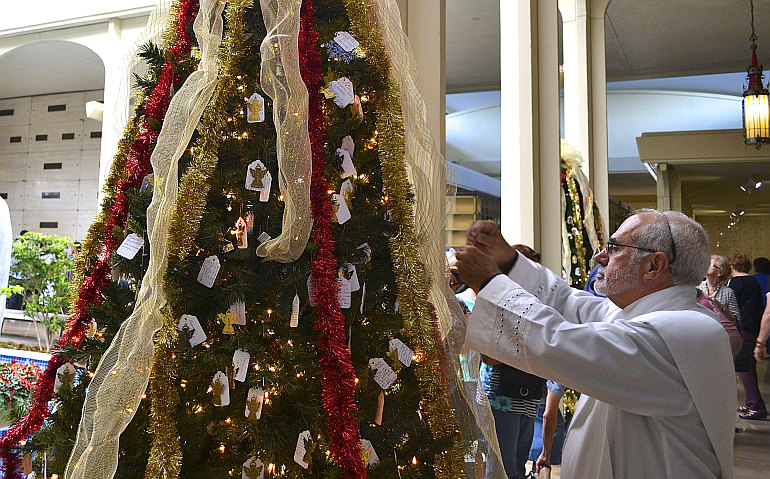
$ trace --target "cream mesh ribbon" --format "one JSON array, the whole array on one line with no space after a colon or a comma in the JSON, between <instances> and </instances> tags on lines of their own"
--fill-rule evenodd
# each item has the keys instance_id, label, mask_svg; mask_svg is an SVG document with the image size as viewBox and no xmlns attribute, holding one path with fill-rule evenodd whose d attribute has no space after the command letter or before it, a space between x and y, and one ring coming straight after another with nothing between
<instances>
[{"instance_id":1,"label":"cream mesh ribbon","mask_svg":"<svg viewBox=\"0 0 770 479\"><path fill-rule=\"evenodd\" d=\"M66 478L77 479L112 478L117 467L119 436L132 419L147 385L153 360L153 335L162 325L161 309L166 302L162 292L162 280L167 266L169 225L176 201L178 186L178 161L185 150L214 89L218 69L216 55L221 40L223 25L221 14L224 6L215 0L202 0L193 28L201 51L201 59L198 69L190 75L182 87L171 100L157 144L151 158L155 178L152 201L147 211L147 226L151 251L148 269L142 282L134 310L123 324L99 364L88 389L75 445L67 465Z\"/></svg>"},{"instance_id":2,"label":"cream mesh ribbon","mask_svg":"<svg viewBox=\"0 0 770 479\"><path fill-rule=\"evenodd\" d=\"M281 235L262 244L257 249L257 255L264 257L266 261L293 262L303 253L310 235L312 224L310 209L311 151L308 129L308 92L300 74L298 46L301 0L260 0L263 18L267 33L261 45L261 84L264 92L273 99L273 119L277 134L276 146L279 167L278 178L285 205Z\"/></svg>"},{"instance_id":3,"label":"cream mesh ribbon","mask_svg":"<svg viewBox=\"0 0 770 479\"><path fill-rule=\"evenodd\" d=\"M470 449L472 441L482 434L488 445L488 461L501 478L505 477L494 427L494 421L488 404L480 404L474 401L476 382L464 382L459 361L465 334L465 318L457 300L450 288L446 269L445 242L444 238L448 206L452 204L455 188L447 184L448 170L445 160L434 143L427 122L426 108L417 84L418 72L411 47L402 27L400 13L395 0L371 0L370 14L382 34L382 42L390 61L389 80L400 87L402 113L405 131L405 158L408 176L415 195L415 224L420 248L419 252L429 281L428 290L429 299L436 309L442 336L452 371L449 389L461 429ZM478 380L479 357L475 354L469 367L472 379Z\"/></svg>"},{"instance_id":4,"label":"cream mesh ribbon","mask_svg":"<svg viewBox=\"0 0 770 479\"><path fill-rule=\"evenodd\" d=\"M567 166L569 172L573 174L580 188L582 199L582 204L584 220L586 225L590 225L587 229L590 243L595 252L601 246L599 238L597 234L595 225L597 220L594 215L594 195L589 183L582 170L581 165L583 161L582 157L579 151L568 142L562 139L561 142L561 158ZM598 218L600 223L602 218Z\"/></svg>"}]
</instances>

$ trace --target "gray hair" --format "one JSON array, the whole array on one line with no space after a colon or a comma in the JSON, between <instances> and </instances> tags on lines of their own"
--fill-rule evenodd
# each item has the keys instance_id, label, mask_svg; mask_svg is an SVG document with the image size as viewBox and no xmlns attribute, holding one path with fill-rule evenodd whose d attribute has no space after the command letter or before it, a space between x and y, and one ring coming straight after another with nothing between
<instances>
[{"instance_id":1,"label":"gray hair","mask_svg":"<svg viewBox=\"0 0 770 479\"><path fill-rule=\"evenodd\" d=\"M657 218L641 228L631 235L634 242L647 248L666 253L670 262L674 257L674 249L676 253L675 260L670 264L670 268L673 282L677 285L698 285L704 277L710 263L708 235L702 225L681 212L669 211L662 212L658 210L645 208L636 211L635 214L652 214Z\"/></svg>"}]
</instances>

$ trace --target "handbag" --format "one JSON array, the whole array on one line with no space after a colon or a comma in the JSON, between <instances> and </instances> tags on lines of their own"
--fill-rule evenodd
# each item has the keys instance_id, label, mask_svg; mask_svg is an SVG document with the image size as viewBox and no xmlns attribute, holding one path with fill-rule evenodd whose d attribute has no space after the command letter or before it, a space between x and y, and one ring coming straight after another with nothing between
<instances>
[{"instance_id":1,"label":"handbag","mask_svg":"<svg viewBox=\"0 0 770 479\"><path fill-rule=\"evenodd\" d=\"M520 370L507 365L501 364L500 377L499 385L496 394L517 399L539 399L544 396L546 380L539 377Z\"/></svg>"}]
</instances>

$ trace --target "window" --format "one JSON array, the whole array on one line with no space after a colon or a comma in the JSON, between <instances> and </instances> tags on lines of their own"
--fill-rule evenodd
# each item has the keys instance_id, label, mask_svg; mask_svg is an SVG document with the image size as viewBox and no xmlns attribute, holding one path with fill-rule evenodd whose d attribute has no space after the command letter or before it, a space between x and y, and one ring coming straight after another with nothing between
<instances>
[{"instance_id":1,"label":"window","mask_svg":"<svg viewBox=\"0 0 770 479\"><path fill-rule=\"evenodd\" d=\"M75 136L75 134L73 133L63 133L61 139L64 140L74 140Z\"/></svg>"},{"instance_id":2,"label":"window","mask_svg":"<svg viewBox=\"0 0 770 479\"><path fill-rule=\"evenodd\" d=\"M49 105L48 108L48 112L65 111L66 109L66 104L61 104L59 105Z\"/></svg>"},{"instance_id":3,"label":"window","mask_svg":"<svg viewBox=\"0 0 770 479\"><path fill-rule=\"evenodd\" d=\"M60 197L60 192L42 192L42 199L59 199Z\"/></svg>"},{"instance_id":4,"label":"window","mask_svg":"<svg viewBox=\"0 0 770 479\"><path fill-rule=\"evenodd\" d=\"M62 169L62 164L63 163L60 162L56 163L44 163L43 165L43 169L46 170Z\"/></svg>"},{"instance_id":5,"label":"window","mask_svg":"<svg viewBox=\"0 0 770 479\"><path fill-rule=\"evenodd\" d=\"M35 137L35 141L47 141L48 137L48 135L46 134L42 134L40 135L36 135Z\"/></svg>"},{"instance_id":6,"label":"window","mask_svg":"<svg viewBox=\"0 0 770 479\"><path fill-rule=\"evenodd\" d=\"M42 229L58 228L58 222L40 222L39 224L39 228Z\"/></svg>"}]
</instances>

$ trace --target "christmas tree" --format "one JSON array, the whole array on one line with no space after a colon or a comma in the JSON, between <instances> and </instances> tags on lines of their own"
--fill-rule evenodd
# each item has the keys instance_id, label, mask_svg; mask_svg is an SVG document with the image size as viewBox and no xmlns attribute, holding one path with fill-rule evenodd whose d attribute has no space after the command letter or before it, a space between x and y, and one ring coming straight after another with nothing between
<instances>
[{"instance_id":1,"label":"christmas tree","mask_svg":"<svg viewBox=\"0 0 770 479\"><path fill-rule=\"evenodd\" d=\"M151 73L136 81L140 91L106 185L101 211L84 240L75 275L69 325L38 385L31 410L0 442L5 478L18 477L19 454L33 452L38 469L72 478L114 477L464 477L465 453L474 436L472 405L464 402L456 373L464 322L444 276L443 233L444 171L419 122L421 104L405 64L398 12L390 1L326 0L234 0L225 5L209 0L181 0L172 11L163 41L143 48Z\"/></svg>"}]
</instances>

